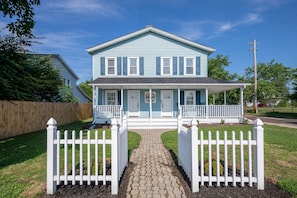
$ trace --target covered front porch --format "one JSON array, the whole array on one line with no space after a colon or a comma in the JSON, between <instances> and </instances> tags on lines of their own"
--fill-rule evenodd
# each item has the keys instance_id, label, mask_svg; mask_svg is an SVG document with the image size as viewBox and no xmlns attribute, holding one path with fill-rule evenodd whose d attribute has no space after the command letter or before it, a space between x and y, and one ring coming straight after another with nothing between
<instances>
[{"instance_id":1,"label":"covered front porch","mask_svg":"<svg viewBox=\"0 0 297 198\"><path fill-rule=\"evenodd\" d=\"M94 123L109 123L111 118L117 118L120 123L123 116L127 115L130 128L134 126L138 128L140 127L161 128L162 125L167 126L166 128L176 128L177 117L181 116L185 122L189 121L193 118L199 119L199 123L240 123L243 119L243 90L246 84L240 83L181 83L179 84L156 84L152 83L136 84L121 84L120 86L108 84L93 84L94 93L93 104ZM208 104L208 96L213 93L219 93L224 92L224 103L221 105L216 105ZM237 104L228 104L227 95L227 90L240 89L240 96Z\"/></svg>"}]
</instances>

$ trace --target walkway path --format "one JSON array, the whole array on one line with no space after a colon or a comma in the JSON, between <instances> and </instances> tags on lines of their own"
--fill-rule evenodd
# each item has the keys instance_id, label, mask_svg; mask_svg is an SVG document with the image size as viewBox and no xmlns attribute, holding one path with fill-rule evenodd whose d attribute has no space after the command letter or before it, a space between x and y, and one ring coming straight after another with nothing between
<instances>
[{"instance_id":1,"label":"walkway path","mask_svg":"<svg viewBox=\"0 0 297 198\"><path fill-rule=\"evenodd\" d=\"M132 197L176 197L186 197L184 189L177 175L174 175L174 171L175 165L168 151L164 147L161 140L160 136L164 130L148 130L138 130L134 131L140 134L142 138L138 149L134 150L130 159L130 162L134 163L135 166L132 173L131 173L127 189L127 198Z\"/></svg>"},{"instance_id":2,"label":"walkway path","mask_svg":"<svg viewBox=\"0 0 297 198\"><path fill-rule=\"evenodd\" d=\"M280 126L291 128L296 128L297 130L297 119L282 118L268 117L261 117L253 115L245 115L245 117L251 120L255 120L256 118L260 118L264 123L264 124Z\"/></svg>"}]
</instances>

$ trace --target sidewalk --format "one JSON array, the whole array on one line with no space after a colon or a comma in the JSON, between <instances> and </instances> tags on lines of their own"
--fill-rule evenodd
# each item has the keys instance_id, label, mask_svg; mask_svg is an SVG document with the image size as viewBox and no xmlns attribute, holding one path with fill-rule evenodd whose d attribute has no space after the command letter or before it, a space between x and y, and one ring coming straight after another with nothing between
<instances>
[{"instance_id":1,"label":"sidewalk","mask_svg":"<svg viewBox=\"0 0 297 198\"><path fill-rule=\"evenodd\" d=\"M292 128L296 128L297 130L297 119L280 118L270 117L263 117L252 115L245 115L245 118L252 120L252 121L256 119L256 118L260 118L263 122L264 124L280 126L285 127Z\"/></svg>"},{"instance_id":2,"label":"sidewalk","mask_svg":"<svg viewBox=\"0 0 297 198\"><path fill-rule=\"evenodd\" d=\"M148 130L133 130L141 135L141 141L138 149L135 149L132 154L130 161L134 163L135 165L133 172L131 173L127 189L127 198L132 197L173 197L186 197L185 191L178 177L174 174L173 169L176 168L174 163L168 151L164 147L161 140L160 136L164 130Z\"/></svg>"}]
</instances>

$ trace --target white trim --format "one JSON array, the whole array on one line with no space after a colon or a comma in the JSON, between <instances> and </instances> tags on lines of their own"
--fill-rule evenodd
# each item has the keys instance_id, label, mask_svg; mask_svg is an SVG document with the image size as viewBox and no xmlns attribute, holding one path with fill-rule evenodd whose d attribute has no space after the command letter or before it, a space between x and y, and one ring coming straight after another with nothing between
<instances>
[{"instance_id":1,"label":"white trim","mask_svg":"<svg viewBox=\"0 0 297 198\"><path fill-rule=\"evenodd\" d=\"M139 72L140 74L139 69L140 69L139 64L139 57L127 57L127 62L128 66L127 64L128 73L127 71L128 76L139 76ZM130 63L130 59L136 59L136 65L137 73L135 74L131 74L130 71L131 64Z\"/></svg>"},{"instance_id":2,"label":"white trim","mask_svg":"<svg viewBox=\"0 0 297 198\"><path fill-rule=\"evenodd\" d=\"M147 26L147 27L137 31L112 40L99 45L89 48L86 50L89 54L93 54L97 51L110 46L138 36L144 34L148 32L152 32L171 39L191 46L205 51L209 53L207 54L210 54L215 51L215 49L186 39L181 37L164 31L151 26Z\"/></svg>"},{"instance_id":3,"label":"white trim","mask_svg":"<svg viewBox=\"0 0 297 198\"><path fill-rule=\"evenodd\" d=\"M196 75L196 58L194 57L184 57L184 75L187 76L192 76ZM186 60L188 59L193 59L193 66L192 64L193 69L193 73L191 74L187 74L187 63L186 65L187 61Z\"/></svg>"},{"instance_id":4,"label":"white trim","mask_svg":"<svg viewBox=\"0 0 297 198\"><path fill-rule=\"evenodd\" d=\"M106 57L105 60L105 75L108 76L116 76L117 74L117 57ZM110 60L113 59L114 61L114 74L109 74L108 71L108 60Z\"/></svg>"},{"instance_id":5,"label":"white trim","mask_svg":"<svg viewBox=\"0 0 297 198\"><path fill-rule=\"evenodd\" d=\"M139 117L140 115L140 91L138 90L128 90L127 94L128 98L127 105L127 113L129 117L132 116ZM130 101L130 94L133 92L138 94L138 105L137 103L138 107L138 112L132 112L128 111L130 110L129 103L130 105L129 99Z\"/></svg>"},{"instance_id":6,"label":"white trim","mask_svg":"<svg viewBox=\"0 0 297 198\"><path fill-rule=\"evenodd\" d=\"M173 62L172 57L161 57L161 76L171 76L173 72L172 73L173 67ZM170 74L169 72L169 74L165 74L163 73L164 63L164 59L169 59Z\"/></svg>"}]
</instances>

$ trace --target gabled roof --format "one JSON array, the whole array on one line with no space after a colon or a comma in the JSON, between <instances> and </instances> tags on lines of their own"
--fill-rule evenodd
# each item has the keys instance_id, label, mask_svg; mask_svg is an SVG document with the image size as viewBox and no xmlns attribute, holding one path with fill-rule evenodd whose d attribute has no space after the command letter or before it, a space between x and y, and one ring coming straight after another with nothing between
<instances>
[{"instance_id":1,"label":"gabled roof","mask_svg":"<svg viewBox=\"0 0 297 198\"><path fill-rule=\"evenodd\" d=\"M147 26L144 28L139 30L112 40L89 48L86 50L88 53L92 55L93 54L97 51L113 45L130 39L147 33L151 32L168 38L185 44L191 46L205 51L209 54L210 54L216 50L212 48L205 45L200 44L189 40L184 38L167 32L160 29L156 28L152 26Z\"/></svg>"}]
</instances>

